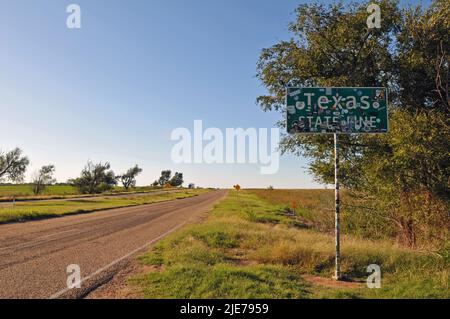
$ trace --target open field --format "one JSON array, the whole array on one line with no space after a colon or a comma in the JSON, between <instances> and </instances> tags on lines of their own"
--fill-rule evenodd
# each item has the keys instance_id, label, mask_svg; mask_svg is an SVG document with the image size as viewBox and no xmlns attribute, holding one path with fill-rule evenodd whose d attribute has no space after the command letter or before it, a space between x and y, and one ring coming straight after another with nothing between
<instances>
[{"instance_id":1,"label":"open field","mask_svg":"<svg viewBox=\"0 0 450 319\"><path fill-rule=\"evenodd\" d=\"M20 221L45 218L71 214L85 213L113 208L126 207L154 203L158 202L194 196L209 191L198 189L196 190L185 190L163 193L158 193L138 196L134 195L104 198L89 198L60 200L36 202L19 202L14 205L4 206L0 206L0 223Z\"/></svg>"},{"instance_id":2,"label":"open field","mask_svg":"<svg viewBox=\"0 0 450 319\"><path fill-rule=\"evenodd\" d=\"M150 192L160 190L150 186L146 186L131 188L127 191L122 187L114 187L111 191L100 194L80 194L76 187L69 185L51 185L46 187L42 193L43 194L37 195L33 194L32 186L28 184L19 184L15 185L0 185L0 201L11 201L13 198L18 201L23 200L55 199L77 197L91 197L109 195L114 194L146 192Z\"/></svg>"},{"instance_id":3,"label":"open field","mask_svg":"<svg viewBox=\"0 0 450 319\"><path fill-rule=\"evenodd\" d=\"M7 197L13 197L13 196L17 197L34 196L31 185L27 184L19 184L15 185L0 185L0 198ZM42 195L72 195L79 194L78 190L74 187L69 185L51 185L46 188L42 193Z\"/></svg>"},{"instance_id":4,"label":"open field","mask_svg":"<svg viewBox=\"0 0 450 319\"><path fill-rule=\"evenodd\" d=\"M238 196L233 190L227 198L217 205L206 220L179 230L161 241L138 260L145 266L145 272L129 279L128 284L147 298L450 298L449 277L449 255L415 251L398 246L391 241L363 239L348 235L342 238L342 270L348 281L337 283L331 279L334 267L334 238L332 234L321 232L304 222L304 217L287 215L284 204L277 204L277 198L263 200L259 191L240 191ZM366 269L369 264L380 265L382 276L382 289L370 289L364 284L367 277ZM275 196L289 196L281 192ZM312 196L311 203L317 200ZM304 213L309 210L303 207Z\"/></svg>"},{"instance_id":5,"label":"open field","mask_svg":"<svg viewBox=\"0 0 450 319\"><path fill-rule=\"evenodd\" d=\"M274 205L281 206L278 208L295 211L296 216L305 224L318 230L325 232L334 231L334 190L318 189L298 189L278 190L252 189L252 193L256 194L260 198ZM341 191L341 204L348 202L350 199L345 191Z\"/></svg>"}]
</instances>

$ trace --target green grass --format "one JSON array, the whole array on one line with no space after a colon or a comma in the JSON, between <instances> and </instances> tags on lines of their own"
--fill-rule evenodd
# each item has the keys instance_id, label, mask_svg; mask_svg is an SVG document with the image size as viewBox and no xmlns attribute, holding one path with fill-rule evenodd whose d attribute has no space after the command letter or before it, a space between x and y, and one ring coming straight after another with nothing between
<instances>
[{"instance_id":1,"label":"green grass","mask_svg":"<svg viewBox=\"0 0 450 319\"><path fill-rule=\"evenodd\" d=\"M194 265L188 265L184 266L178 265L170 268L162 273L153 273L132 280L143 287L143 291L146 297L151 298L237 298L303 298L307 293L301 284L301 278L294 273L285 271L283 267L268 265L258 265L246 267L240 267L228 264L216 264L209 267L205 267Z\"/></svg>"},{"instance_id":2,"label":"green grass","mask_svg":"<svg viewBox=\"0 0 450 319\"><path fill-rule=\"evenodd\" d=\"M0 185L0 197L13 197L11 196L19 197L34 196L31 185L27 184L19 184L17 185ZM51 185L46 188L41 195L70 195L79 194L78 190L74 187L69 185Z\"/></svg>"},{"instance_id":3,"label":"green grass","mask_svg":"<svg viewBox=\"0 0 450 319\"><path fill-rule=\"evenodd\" d=\"M346 277L354 281L364 281L368 275L365 270L369 264L379 264L382 272L382 289L370 289L364 284L356 284L351 287L327 287L302 279L305 275L331 278L334 267L334 239L332 235L308 228L299 217L288 216L280 205L265 201L250 191L240 191L239 196L233 190L229 196L215 207L208 218L200 223L190 225L172 234L157 244L146 254L140 257L140 262L149 267L149 271L130 279L130 284L148 298L449 298L449 260L434 254L402 248L389 241L373 241L344 235L342 242L342 269Z\"/></svg>"},{"instance_id":4,"label":"green grass","mask_svg":"<svg viewBox=\"0 0 450 319\"><path fill-rule=\"evenodd\" d=\"M4 206L0 205L0 223L12 222L53 217L70 214L85 213L113 208L133 206L147 204L164 201L189 197L197 195L207 190L180 190L182 191L170 192L161 194L134 196L132 195L114 198L86 198L84 199L35 202L19 202L14 205L8 205Z\"/></svg>"},{"instance_id":5,"label":"green grass","mask_svg":"<svg viewBox=\"0 0 450 319\"><path fill-rule=\"evenodd\" d=\"M47 186L41 194L35 195L32 190L32 186L29 184L18 184L14 185L0 185L0 201L10 201L13 197L17 200L50 199L56 199L76 197L90 197L101 196L110 194L114 194L146 192L158 191L159 190L149 186L143 186L131 188L127 191L124 187L116 186L111 190L102 194L80 194L76 187L69 185L53 185Z\"/></svg>"}]
</instances>

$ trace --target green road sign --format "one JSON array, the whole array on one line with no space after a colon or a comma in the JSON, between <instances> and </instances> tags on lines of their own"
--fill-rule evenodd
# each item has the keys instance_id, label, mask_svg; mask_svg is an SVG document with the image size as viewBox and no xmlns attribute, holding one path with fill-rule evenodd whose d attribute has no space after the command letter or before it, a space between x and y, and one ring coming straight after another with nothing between
<instances>
[{"instance_id":1,"label":"green road sign","mask_svg":"<svg viewBox=\"0 0 450 319\"><path fill-rule=\"evenodd\" d=\"M385 88L340 87L318 88L303 87L289 87L287 91L286 103L287 107L287 129L289 133L386 133L388 129L387 93Z\"/></svg>"}]
</instances>

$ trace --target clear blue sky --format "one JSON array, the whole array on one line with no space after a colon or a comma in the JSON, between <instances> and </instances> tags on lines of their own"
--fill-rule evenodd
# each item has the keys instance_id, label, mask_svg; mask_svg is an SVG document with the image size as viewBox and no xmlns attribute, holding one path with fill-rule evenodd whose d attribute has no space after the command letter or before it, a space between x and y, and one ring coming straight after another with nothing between
<instances>
[{"instance_id":1,"label":"clear blue sky","mask_svg":"<svg viewBox=\"0 0 450 319\"><path fill-rule=\"evenodd\" d=\"M204 126L221 128L232 127L272 127L280 117L279 113L263 113L255 103L256 96L266 92L255 77L257 60L261 50L289 37L286 24L294 19L293 10L302 1L294 0L194 0L190 1L158 0L109 1L105 0L0 0L0 113L2 117L0 128L0 149L7 150L17 146L23 149L32 161L27 176L44 164L53 163L56 167L56 176L59 182L78 175L87 160L110 162L114 170L118 173L137 163L145 170L138 180L138 184L145 185L156 179L162 169L185 172L185 181L204 186L228 187L238 182L244 187L264 187L272 185L278 188L296 188L319 187L306 172L307 163L304 159L286 155L281 158L279 173L272 175L260 175L258 164L188 165L176 165L171 162L170 151L174 143L170 139L170 132L178 126L192 128L194 119L202 119ZM66 7L71 3L80 4L82 12L82 29L69 31L66 26Z\"/></svg>"}]
</instances>

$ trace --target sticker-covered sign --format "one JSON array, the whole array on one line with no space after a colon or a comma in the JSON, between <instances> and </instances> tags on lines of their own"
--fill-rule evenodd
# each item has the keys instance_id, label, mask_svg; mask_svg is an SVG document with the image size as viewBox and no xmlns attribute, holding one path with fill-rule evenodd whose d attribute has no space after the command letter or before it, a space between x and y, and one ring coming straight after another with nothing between
<instances>
[{"instance_id":1,"label":"sticker-covered sign","mask_svg":"<svg viewBox=\"0 0 450 319\"><path fill-rule=\"evenodd\" d=\"M386 133L388 130L387 93L385 88L338 87L321 88L295 87L287 88L286 106L287 104L287 133Z\"/></svg>"}]
</instances>

